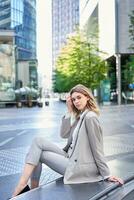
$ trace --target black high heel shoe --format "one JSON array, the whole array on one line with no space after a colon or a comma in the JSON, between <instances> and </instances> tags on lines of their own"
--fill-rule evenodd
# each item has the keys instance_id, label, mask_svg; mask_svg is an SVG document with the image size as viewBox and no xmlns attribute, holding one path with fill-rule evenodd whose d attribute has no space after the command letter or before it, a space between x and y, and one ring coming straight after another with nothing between
<instances>
[{"instance_id":1,"label":"black high heel shoe","mask_svg":"<svg viewBox=\"0 0 134 200\"><path fill-rule=\"evenodd\" d=\"M27 184L19 194L17 194L17 196L26 192L30 191L30 188ZM12 199L10 198L6 199L8 200Z\"/></svg>"},{"instance_id":2,"label":"black high heel shoe","mask_svg":"<svg viewBox=\"0 0 134 200\"><path fill-rule=\"evenodd\" d=\"M19 195L26 192L30 191L30 188L27 184L23 189L18 195Z\"/></svg>"}]
</instances>

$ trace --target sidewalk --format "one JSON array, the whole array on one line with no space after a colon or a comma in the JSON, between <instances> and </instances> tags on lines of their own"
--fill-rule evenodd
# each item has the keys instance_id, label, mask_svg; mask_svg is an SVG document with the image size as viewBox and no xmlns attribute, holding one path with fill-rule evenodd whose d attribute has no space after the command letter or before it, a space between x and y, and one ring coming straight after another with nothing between
<instances>
[{"instance_id":1,"label":"sidewalk","mask_svg":"<svg viewBox=\"0 0 134 200\"><path fill-rule=\"evenodd\" d=\"M133 117L134 109L134 105L130 105L124 106L101 106L101 115L100 120L102 124L103 128L104 136L104 146L105 154L110 162L115 159L125 158L128 153L133 155L134 151L134 121ZM18 137L25 135L25 131L34 133L38 130L39 131L38 135L40 136L42 132L47 131L46 137L51 140L57 142L63 148L65 141L61 140L52 134L59 125L59 121L65 109L63 102L62 104L55 102L50 106L40 110L35 108L31 109L20 109L22 110L14 109L1 109L2 113L0 122L1 128L0 133L7 133L12 131L17 133ZM0 172L1 186L0 188L1 200L4 200L8 197L4 194L7 190L11 192L14 188L22 170L23 165L25 156L29 147L22 146L20 147L18 146L13 148L1 149L0 152ZM40 184L42 186L60 177L60 175L54 172L50 169L44 165L41 177ZM44 115L47 123L45 125L42 120L44 120ZM7 122L7 118L12 120L12 123ZM32 116L34 120L28 120L32 118ZM48 133L51 129L51 134Z\"/></svg>"}]
</instances>

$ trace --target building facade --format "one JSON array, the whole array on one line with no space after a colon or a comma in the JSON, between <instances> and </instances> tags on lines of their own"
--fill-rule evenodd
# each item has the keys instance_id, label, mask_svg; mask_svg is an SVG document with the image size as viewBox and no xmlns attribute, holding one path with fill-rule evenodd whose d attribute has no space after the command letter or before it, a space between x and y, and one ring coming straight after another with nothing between
<instances>
[{"instance_id":1,"label":"building facade","mask_svg":"<svg viewBox=\"0 0 134 200\"><path fill-rule=\"evenodd\" d=\"M79 26L79 0L52 0L52 61L53 69L55 66L55 62L60 50L66 42L67 36L69 34L75 31L77 26Z\"/></svg>"},{"instance_id":2,"label":"building facade","mask_svg":"<svg viewBox=\"0 0 134 200\"><path fill-rule=\"evenodd\" d=\"M17 53L18 59L22 59L20 60L27 59L35 59L36 57L36 0L0 0L0 29L13 29L15 32L15 44L17 48Z\"/></svg>"},{"instance_id":3,"label":"building facade","mask_svg":"<svg viewBox=\"0 0 134 200\"><path fill-rule=\"evenodd\" d=\"M15 78L16 74L15 63L14 44L14 31L10 30L0 30L0 101L9 101L14 100L15 96L13 88L14 88L15 84Z\"/></svg>"},{"instance_id":4,"label":"building facade","mask_svg":"<svg viewBox=\"0 0 134 200\"><path fill-rule=\"evenodd\" d=\"M81 29L85 29L89 35L91 31L95 31L97 26L98 32L98 36L99 40L98 44L100 51L104 52L105 54L103 55L105 59L112 63L113 69L115 73L116 85L115 87L118 98L117 97L118 104L121 104L122 92L122 87L121 72L122 66L124 61L129 55L134 54L134 49L133 51L130 47L132 42L130 38L129 28L130 24L130 20L129 16L134 9L134 1L132 0L124 0L126 1L118 0L81 0L80 3L80 25Z\"/></svg>"},{"instance_id":5,"label":"building facade","mask_svg":"<svg viewBox=\"0 0 134 200\"><path fill-rule=\"evenodd\" d=\"M35 88L37 88L38 83L37 74L37 64L38 66L37 60L33 59L35 60L22 60L18 62L18 72L19 70L18 76L18 80L21 80L23 84L23 86L29 86Z\"/></svg>"},{"instance_id":6,"label":"building facade","mask_svg":"<svg viewBox=\"0 0 134 200\"><path fill-rule=\"evenodd\" d=\"M6 101L13 98L7 98L8 91L15 90L16 88L28 86L37 88L38 85L37 80L38 80L37 75L37 70L36 47L36 0L0 0L0 43L2 51L5 49L5 55L0 61L2 63L0 71L4 71L5 69L9 72L7 73L0 74L0 90L3 94L3 98L0 101L4 100L4 95ZM11 56L6 53L6 49L8 52L9 46L11 50ZM12 39L8 40L11 32L13 32ZM29 64L22 66L22 62ZM34 63L31 68L30 63ZM5 63L9 64L5 66ZM10 59L10 64L9 62ZM26 68L27 65L27 70Z\"/></svg>"}]
</instances>

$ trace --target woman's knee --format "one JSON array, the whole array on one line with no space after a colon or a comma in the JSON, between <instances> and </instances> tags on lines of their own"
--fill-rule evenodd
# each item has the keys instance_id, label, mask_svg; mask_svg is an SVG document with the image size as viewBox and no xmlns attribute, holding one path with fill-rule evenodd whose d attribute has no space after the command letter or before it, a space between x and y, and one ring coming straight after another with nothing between
<instances>
[{"instance_id":1,"label":"woman's knee","mask_svg":"<svg viewBox=\"0 0 134 200\"><path fill-rule=\"evenodd\" d=\"M32 145L36 145L40 147L41 147L43 143L44 144L45 143L45 139L42 137L36 137L34 138L32 143L34 144Z\"/></svg>"}]
</instances>

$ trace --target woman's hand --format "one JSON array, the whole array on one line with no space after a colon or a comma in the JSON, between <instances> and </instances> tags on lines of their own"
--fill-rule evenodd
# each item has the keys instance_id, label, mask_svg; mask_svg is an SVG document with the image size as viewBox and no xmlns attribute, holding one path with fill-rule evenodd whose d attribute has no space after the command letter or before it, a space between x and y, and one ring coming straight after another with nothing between
<instances>
[{"instance_id":1,"label":"woman's hand","mask_svg":"<svg viewBox=\"0 0 134 200\"><path fill-rule=\"evenodd\" d=\"M73 104L71 98L71 96L69 94L66 98L66 103L69 113L72 113L73 111Z\"/></svg>"},{"instance_id":2,"label":"woman's hand","mask_svg":"<svg viewBox=\"0 0 134 200\"><path fill-rule=\"evenodd\" d=\"M107 180L111 182L116 182L122 185L124 184L124 182L121 178L114 176L110 176Z\"/></svg>"}]
</instances>

